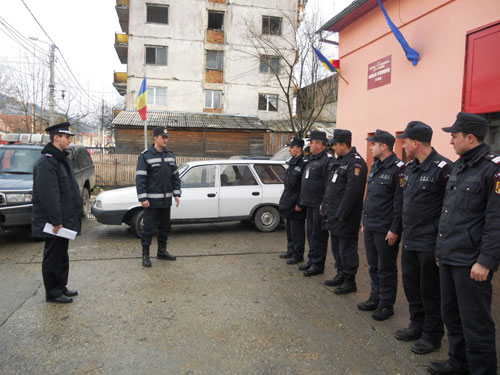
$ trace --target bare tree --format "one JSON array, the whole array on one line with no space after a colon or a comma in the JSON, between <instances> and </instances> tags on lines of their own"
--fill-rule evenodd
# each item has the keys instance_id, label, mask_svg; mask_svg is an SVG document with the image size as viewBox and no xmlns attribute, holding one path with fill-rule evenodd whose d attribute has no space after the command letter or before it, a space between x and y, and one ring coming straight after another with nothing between
<instances>
[{"instance_id":1,"label":"bare tree","mask_svg":"<svg viewBox=\"0 0 500 375\"><path fill-rule=\"evenodd\" d=\"M312 46L321 49L322 44L316 32L320 28L319 18L315 15L306 18L299 24L296 13L288 13L282 12L281 27L293 30L293 34L283 33L278 29L271 28L265 31L247 21L248 39L253 46L252 50L240 50L260 62L261 72L263 67L272 73L273 82L277 84L283 94L281 101L285 103L291 128L296 136L305 137L310 131L326 104L336 100L337 86L337 80L321 81L329 75L314 53Z\"/></svg>"}]
</instances>

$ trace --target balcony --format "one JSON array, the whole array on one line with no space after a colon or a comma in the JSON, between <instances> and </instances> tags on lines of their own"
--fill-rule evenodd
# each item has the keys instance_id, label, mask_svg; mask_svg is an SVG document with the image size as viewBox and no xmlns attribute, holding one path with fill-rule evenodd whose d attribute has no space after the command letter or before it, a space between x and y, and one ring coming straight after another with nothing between
<instances>
[{"instance_id":1,"label":"balcony","mask_svg":"<svg viewBox=\"0 0 500 375\"><path fill-rule=\"evenodd\" d=\"M117 91L122 96L126 94L127 88L127 73L125 72L114 72L114 80L113 85Z\"/></svg>"},{"instance_id":2,"label":"balcony","mask_svg":"<svg viewBox=\"0 0 500 375\"><path fill-rule=\"evenodd\" d=\"M128 33L129 21L129 16L130 0L116 0L116 4L115 8L118 16L120 25L123 33Z\"/></svg>"},{"instance_id":3,"label":"balcony","mask_svg":"<svg viewBox=\"0 0 500 375\"><path fill-rule=\"evenodd\" d=\"M119 58L121 63L123 64L127 64L128 54L128 34L125 34L115 33L115 49Z\"/></svg>"}]
</instances>

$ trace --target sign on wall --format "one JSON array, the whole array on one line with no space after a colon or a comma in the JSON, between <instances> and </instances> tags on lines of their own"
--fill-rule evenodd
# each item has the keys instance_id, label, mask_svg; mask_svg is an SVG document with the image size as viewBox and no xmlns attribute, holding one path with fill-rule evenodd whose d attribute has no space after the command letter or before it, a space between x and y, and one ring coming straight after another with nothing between
<instances>
[{"instance_id":1,"label":"sign on wall","mask_svg":"<svg viewBox=\"0 0 500 375\"><path fill-rule=\"evenodd\" d=\"M368 73L367 88L368 90L372 89L391 83L392 57L392 55L390 55L371 63L368 66Z\"/></svg>"}]
</instances>

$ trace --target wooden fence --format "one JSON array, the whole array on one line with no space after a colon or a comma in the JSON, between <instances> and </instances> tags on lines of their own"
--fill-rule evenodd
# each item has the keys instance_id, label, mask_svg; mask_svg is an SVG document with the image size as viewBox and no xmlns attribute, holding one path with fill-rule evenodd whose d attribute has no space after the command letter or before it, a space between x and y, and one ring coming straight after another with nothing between
<instances>
[{"instance_id":1,"label":"wooden fence","mask_svg":"<svg viewBox=\"0 0 500 375\"><path fill-rule=\"evenodd\" d=\"M95 166L96 186L103 187L125 187L135 185L135 174L138 157L138 154L93 154L91 156ZM177 157L176 159L179 166L184 163L191 161L208 160L211 158L195 157Z\"/></svg>"}]
</instances>

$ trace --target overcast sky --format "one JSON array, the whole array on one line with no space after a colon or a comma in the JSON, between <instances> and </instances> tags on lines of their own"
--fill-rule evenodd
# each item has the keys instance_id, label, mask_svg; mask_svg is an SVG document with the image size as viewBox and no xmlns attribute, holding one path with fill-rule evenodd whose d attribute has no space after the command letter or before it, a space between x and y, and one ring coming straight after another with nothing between
<instances>
[{"instance_id":1,"label":"overcast sky","mask_svg":"<svg viewBox=\"0 0 500 375\"><path fill-rule=\"evenodd\" d=\"M115 8L116 0L24 0L41 25L63 54L69 66L84 88L89 88L95 98L102 98L111 103L115 102L119 97L112 85L114 71L126 71L126 66L120 63L114 48L114 38L115 32L121 32ZM0 16L25 37L35 37L44 41L49 41L47 37L30 14L21 0L0 0ZM0 26L0 62L13 61L26 55L26 51L3 33L4 27ZM351 2L351 0L309 0L308 7L318 8L323 22L327 21ZM48 51L48 45L35 42L43 49ZM61 60L56 64L62 64ZM62 88L56 86L56 90Z\"/></svg>"}]
</instances>

